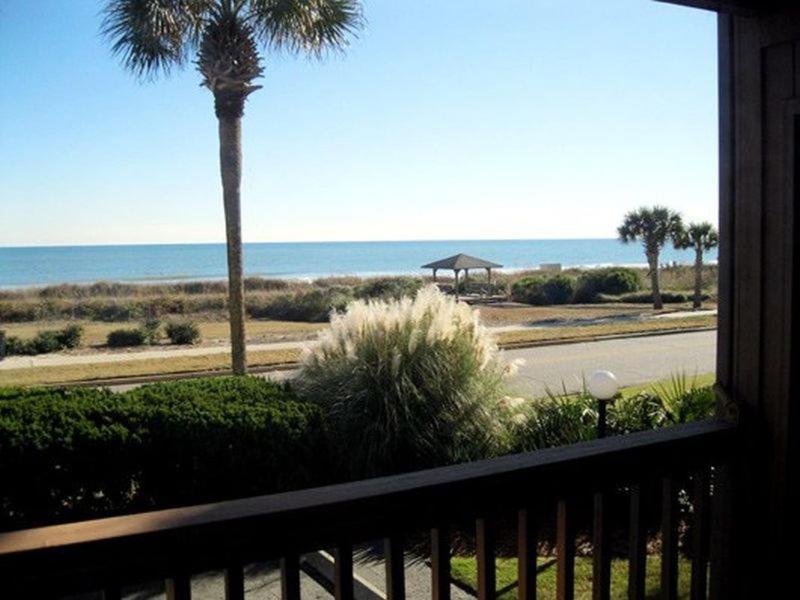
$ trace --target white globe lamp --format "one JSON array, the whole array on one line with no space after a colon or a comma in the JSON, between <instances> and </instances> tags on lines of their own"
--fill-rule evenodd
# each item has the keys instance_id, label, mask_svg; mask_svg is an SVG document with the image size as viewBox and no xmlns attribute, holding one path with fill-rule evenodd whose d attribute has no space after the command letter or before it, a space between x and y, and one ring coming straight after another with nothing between
<instances>
[{"instance_id":1,"label":"white globe lamp","mask_svg":"<svg viewBox=\"0 0 800 600\"><path fill-rule=\"evenodd\" d=\"M598 370L592 374L588 382L588 390L593 397L599 400L604 401L613 399L617 394L619 390L619 383L615 375L609 371L605 370Z\"/></svg>"}]
</instances>

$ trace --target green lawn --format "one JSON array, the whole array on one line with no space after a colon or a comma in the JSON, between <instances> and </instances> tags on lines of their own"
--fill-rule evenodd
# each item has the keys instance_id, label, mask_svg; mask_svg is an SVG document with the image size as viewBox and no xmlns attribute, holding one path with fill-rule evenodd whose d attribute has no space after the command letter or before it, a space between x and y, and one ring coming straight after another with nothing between
<instances>
[{"instance_id":1,"label":"green lawn","mask_svg":"<svg viewBox=\"0 0 800 600\"><path fill-rule=\"evenodd\" d=\"M498 600L515 600L517 596L517 558L502 558L497 560L497 582ZM556 590L556 567L553 557L539 557L537 564L540 570L537 579L537 598L555 598ZM592 571L592 559L588 557L577 557L575 565L575 599L591 599ZM453 579L473 589L477 586L476 561L474 557L454 557L450 560ZM612 564L612 581L611 598L623 600L627 597L628 562L623 559L613 559ZM646 597L655 599L660 597L660 556L648 556L647 564ZM691 562L682 557L679 563L679 598L689 598Z\"/></svg>"}]
</instances>

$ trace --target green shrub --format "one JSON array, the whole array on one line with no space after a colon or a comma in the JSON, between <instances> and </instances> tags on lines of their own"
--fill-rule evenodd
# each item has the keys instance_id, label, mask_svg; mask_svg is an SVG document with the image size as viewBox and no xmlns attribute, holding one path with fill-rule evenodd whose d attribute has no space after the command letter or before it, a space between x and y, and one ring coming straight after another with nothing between
<instances>
[{"instance_id":1,"label":"green shrub","mask_svg":"<svg viewBox=\"0 0 800 600\"><path fill-rule=\"evenodd\" d=\"M45 330L37 332L33 338L24 340L16 336L9 336L5 339L6 345L5 351L7 355L35 355L54 352L64 349L71 349L80 346L83 334L83 328L77 325L70 325L60 330Z\"/></svg>"},{"instance_id":2,"label":"green shrub","mask_svg":"<svg viewBox=\"0 0 800 600\"><path fill-rule=\"evenodd\" d=\"M61 347L61 348L72 349L79 347L81 344L84 332L83 328L79 325L72 324L74 325L69 325L57 332L57 340Z\"/></svg>"},{"instance_id":3,"label":"green shrub","mask_svg":"<svg viewBox=\"0 0 800 600\"><path fill-rule=\"evenodd\" d=\"M653 301L653 296L651 292L642 292L638 293L626 294L619 296L619 301L627 303L638 303L651 304ZM663 303L684 303L691 300L692 296L689 294L671 291L662 291L661 295ZM709 297L703 294L703 300L707 300Z\"/></svg>"},{"instance_id":4,"label":"green shrub","mask_svg":"<svg viewBox=\"0 0 800 600\"><path fill-rule=\"evenodd\" d=\"M166 329L167 336L172 344L182 345L187 344L195 344L199 342L201 337L201 333L198 325L192 321L183 321L179 322L171 322L167 324Z\"/></svg>"},{"instance_id":5,"label":"green shrub","mask_svg":"<svg viewBox=\"0 0 800 600\"><path fill-rule=\"evenodd\" d=\"M145 331L140 328L127 328L123 329L117 329L110 332L107 336L107 345L110 347L128 347L144 345L147 341L147 335Z\"/></svg>"},{"instance_id":6,"label":"green shrub","mask_svg":"<svg viewBox=\"0 0 800 600\"><path fill-rule=\"evenodd\" d=\"M554 275L549 277L539 276L533 276L525 277L514 282L511 289L512 298L516 301L536 305L566 304L572 301L575 285L573 279L565 275Z\"/></svg>"},{"instance_id":7,"label":"green shrub","mask_svg":"<svg viewBox=\"0 0 800 600\"><path fill-rule=\"evenodd\" d=\"M593 270L582 273L578 278L575 294L575 301L583 303L596 302L598 294L619 295L638 291L641 287L638 273L632 269L621 267L613 267Z\"/></svg>"},{"instance_id":8,"label":"green shrub","mask_svg":"<svg viewBox=\"0 0 800 600\"><path fill-rule=\"evenodd\" d=\"M349 306L346 313L334 315L330 329L324 333L303 364L297 383L299 394L323 407L338 453L339 465L350 477L365 477L417 469L485 457L497 451L501 434L497 410L506 368L502 365L496 345L485 329L480 326L475 311L430 286L420 291L415 298L389 301L357 301Z\"/></svg>"},{"instance_id":9,"label":"green shrub","mask_svg":"<svg viewBox=\"0 0 800 600\"><path fill-rule=\"evenodd\" d=\"M160 383L117 394L98 388L52 389L0 389L0 502L0 529L23 527L49 522L93 518L116 513L206 502L288 490L328 482L331 473L321 413L315 405L299 401L291 389L259 378L219 378Z\"/></svg>"}]
</instances>

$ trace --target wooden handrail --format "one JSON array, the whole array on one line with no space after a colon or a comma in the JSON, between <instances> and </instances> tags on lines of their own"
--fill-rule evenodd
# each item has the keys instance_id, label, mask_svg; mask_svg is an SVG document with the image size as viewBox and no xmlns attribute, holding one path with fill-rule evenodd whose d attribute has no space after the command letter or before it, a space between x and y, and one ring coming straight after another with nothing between
<instances>
[{"instance_id":1,"label":"wooden handrail","mask_svg":"<svg viewBox=\"0 0 800 600\"><path fill-rule=\"evenodd\" d=\"M403 528L429 528L461 518L481 518L503 510L524 508L532 501L600 490L650 477L686 471L729 459L735 447L735 427L727 421L710 420L664 429L602 439L562 447L398 475L272 495L17 531L0 534L0 575L6 583L63 589L87 589L107 585L109 581L136 581L164 577L177 572L195 572L259 559L276 558L338 543L345 536L352 541L377 538Z\"/></svg>"}]
</instances>

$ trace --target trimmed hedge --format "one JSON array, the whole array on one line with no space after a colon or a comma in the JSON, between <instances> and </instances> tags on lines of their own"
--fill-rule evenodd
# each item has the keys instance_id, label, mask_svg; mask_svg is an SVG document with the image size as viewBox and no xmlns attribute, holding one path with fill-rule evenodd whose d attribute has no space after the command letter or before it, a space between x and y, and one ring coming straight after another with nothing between
<instances>
[{"instance_id":1,"label":"trimmed hedge","mask_svg":"<svg viewBox=\"0 0 800 600\"><path fill-rule=\"evenodd\" d=\"M154 384L119 394L96 388L54 389L0 389L0 528L7 529L165 507L282 491L327 482L330 477L326 436L320 411L315 405L299 401L291 388L252 377L224 377Z\"/></svg>"},{"instance_id":2,"label":"trimmed hedge","mask_svg":"<svg viewBox=\"0 0 800 600\"><path fill-rule=\"evenodd\" d=\"M575 289L574 279L564 275L554 275L549 277L537 276L525 277L514 282L511 289L512 298L516 301L536 305L566 304L572 300Z\"/></svg>"},{"instance_id":3,"label":"trimmed hedge","mask_svg":"<svg viewBox=\"0 0 800 600\"><path fill-rule=\"evenodd\" d=\"M108 347L128 347L145 345L148 341L148 332L141 328L125 328L114 330L108 333L106 342Z\"/></svg>"},{"instance_id":4,"label":"trimmed hedge","mask_svg":"<svg viewBox=\"0 0 800 600\"><path fill-rule=\"evenodd\" d=\"M614 295L620 295L635 292L642 288L638 273L632 269L621 267L613 267L588 271L581 274L578 279L574 297L575 302L584 303L597 302L599 294Z\"/></svg>"},{"instance_id":5,"label":"trimmed hedge","mask_svg":"<svg viewBox=\"0 0 800 600\"><path fill-rule=\"evenodd\" d=\"M199 326L193 321L182 321L178 322L171 322L166 325L166 334L172 344L182 345L191 344L195 344L199 342L201 338L201 334Z\"/></svg>"}]
</instances>

